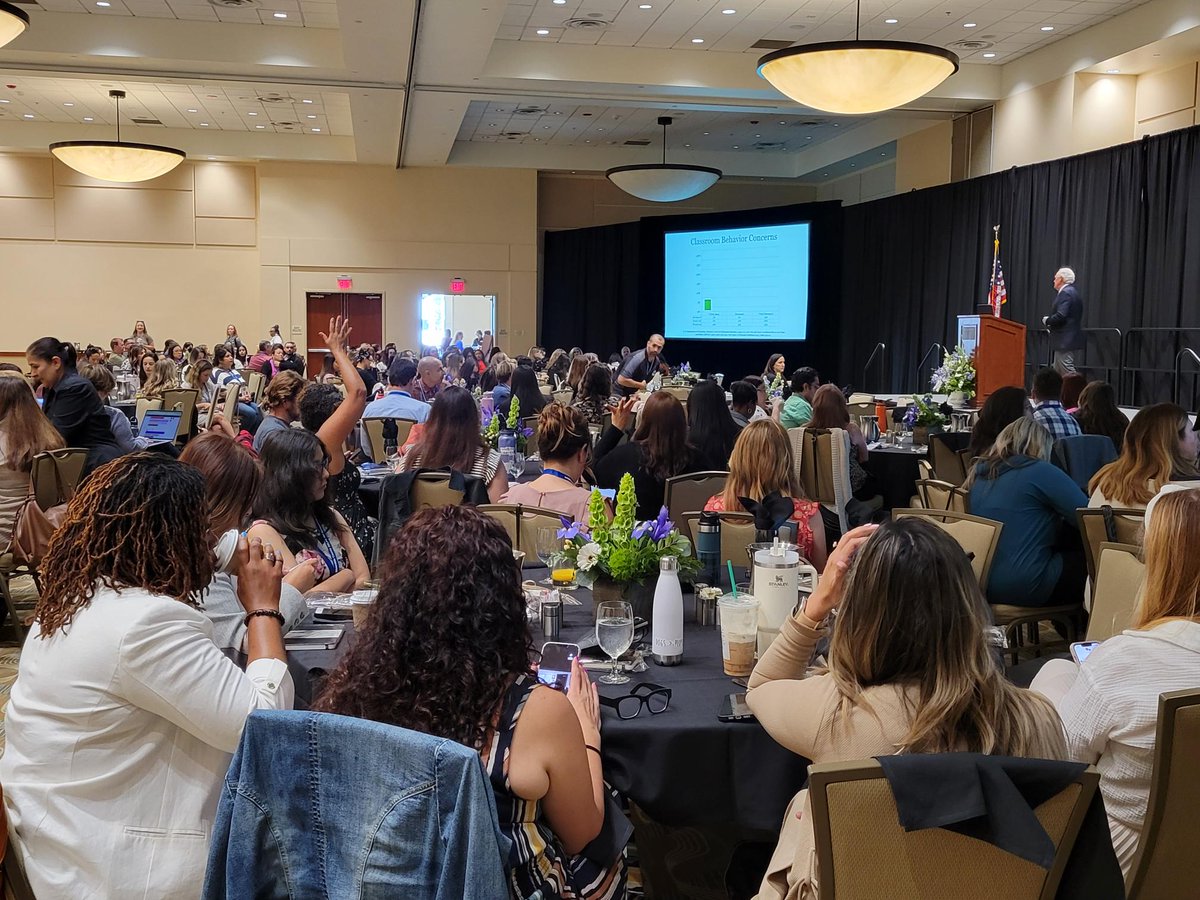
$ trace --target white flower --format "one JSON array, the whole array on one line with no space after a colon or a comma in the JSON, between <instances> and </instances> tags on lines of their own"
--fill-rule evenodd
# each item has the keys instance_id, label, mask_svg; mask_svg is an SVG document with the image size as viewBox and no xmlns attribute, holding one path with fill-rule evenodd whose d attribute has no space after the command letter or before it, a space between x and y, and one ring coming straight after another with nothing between
<instances>
[{"instance_id":1,"label":"white flower","mask_svg":"<svg viewBox=\"0 0 1200 900\"><path fill-rule=\"evenodd\" d=\"M587 571L593 568L599 559L601 552L600 546L594 542L589 542L580 548L577 555L577 568L582 571Z\"/></svg>"}]
</instances>

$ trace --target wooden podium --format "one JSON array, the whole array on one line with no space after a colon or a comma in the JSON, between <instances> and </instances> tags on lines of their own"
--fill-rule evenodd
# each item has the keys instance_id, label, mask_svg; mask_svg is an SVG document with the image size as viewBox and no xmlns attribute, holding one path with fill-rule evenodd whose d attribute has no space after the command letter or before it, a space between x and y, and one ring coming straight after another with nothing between
<instances>
[{"instance_id":1,"label":"wooden podium","mask_svg":"<svg viewBox=\"0 0 1200 900\"><path fill-rule=\"evenodd\" d=\"M976 402L981 405L996 390L1005 386L1024 386L1025 366L1026 327L1019 323L990 315L959 315L957 344L963 347L968 354L973 354L976 373Z\"/></svg>"}]
</instances>

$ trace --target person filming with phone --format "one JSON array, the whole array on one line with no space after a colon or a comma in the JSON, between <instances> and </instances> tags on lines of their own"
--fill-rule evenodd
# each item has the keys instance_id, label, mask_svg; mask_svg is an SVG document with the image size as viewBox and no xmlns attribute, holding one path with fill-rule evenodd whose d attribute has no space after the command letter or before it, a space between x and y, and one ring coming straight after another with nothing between
<instances>
[{"instance_id":1,"label":"person filming with phone","mask_svg":"<svg viewBox=\"0 0 1200 900\"><path fill-rule=\"evenodd\" d=\"M494 792L501 831L511 840L508 877L510 897L623 898L626 871L620 854L604 865L579 855L604 827L605 792L600 755L600 717L597 690L577 660L571 659L565 694L539 681L530 662L532 647L520 570L502 524L468 505L417 511L395 535L382 565L380 591L352 648L328 679L314 709L364 718L458 741L478 751Z\"/></svg>"}]
</instances>

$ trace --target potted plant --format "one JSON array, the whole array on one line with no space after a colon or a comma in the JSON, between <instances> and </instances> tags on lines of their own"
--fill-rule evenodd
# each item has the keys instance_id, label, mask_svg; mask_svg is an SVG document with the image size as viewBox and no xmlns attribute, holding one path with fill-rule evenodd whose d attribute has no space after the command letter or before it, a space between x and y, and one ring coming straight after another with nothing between
<instances>
[{"instance_id":1,"label":"potted plant","mask_svg":"<svg viewBox=\"0 0 1200 900\"><path fill-rule=\"evenodd\" d=\"M913 429L913 445L924 445L928 443L928 435L941 432L947 420L933 400L931 395L920 396L913 395L913 402L908 408L904 417L904 423Z\"/></svg>"},{"instance_id":2,"label":"potted plant","mask_svg":"<svg viewBox=\"0 0 1200 900\"><path fill-rule=\"evenodd\" d=\"M617 494L614 518L609 522L603 496L597 491L592 491L586 524L565 519L558 535L564 542L563 557L574 565L578 582L591 588L596 604L608 600L624 600L630 603L636 615L649 621L653 603L653 594L661 557L672 556L678 559L681 577L694 574L699 570L699 562L693 555L691 541L676 530L664 505L655 520L642 522L635 521L636 499L632 474L625 473L621 480Z\"/></svg>"},{"instance_id":3,"label":"potted plant","mask_svg":"<svg viewBox=\"0 0 1200 900\"><path fill-rule=\"evenodd\" d=\"M948 403L955 408L962 408L975 397L976 374L971 357L961 345L946 354L940 367L934 370L931 380L932 390L949 395Z\"/></svg>"}]
</instances>

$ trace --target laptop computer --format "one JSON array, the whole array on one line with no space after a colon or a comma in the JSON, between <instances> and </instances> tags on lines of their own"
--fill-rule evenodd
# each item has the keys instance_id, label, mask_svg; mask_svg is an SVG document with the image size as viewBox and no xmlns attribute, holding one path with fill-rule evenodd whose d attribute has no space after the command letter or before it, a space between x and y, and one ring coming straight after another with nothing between
<instances>
[{"instance_id":1,"label":"laptop computer","mask_svg":"<svg viewBox=\"0 0 1200 900\"><path fill-rule=\"evenodd\" d=\"M182 410L150 410L145 413L139 427L139 436L153 442L174 442L181 426Z\"/></svg>"}]
</instances>

